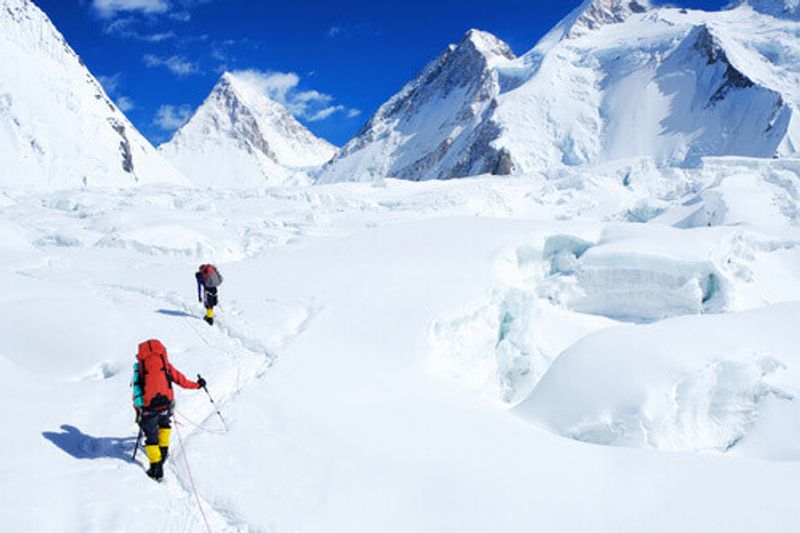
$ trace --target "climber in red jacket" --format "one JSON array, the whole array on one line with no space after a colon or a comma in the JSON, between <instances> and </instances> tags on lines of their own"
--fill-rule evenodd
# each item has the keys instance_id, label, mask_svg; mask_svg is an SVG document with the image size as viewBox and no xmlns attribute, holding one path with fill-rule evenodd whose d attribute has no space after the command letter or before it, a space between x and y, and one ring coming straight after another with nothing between
<instances>
[{"instance_id":1,"label":"climber in red jacket","mask_svg":"<svg viewBox=\"0 0 800 533\"><path fill-rule=\"evenodd\" d=\"M137 363L134 368L134 407L137 413L137 421L145 437L145 451L150 463L150 467L146 474L159 482L163 477L163 465L167 457L171 430L170 424L174 403L173 382L184 389L198 389L206 387L206 382L199 374L196 382L188 379L170 364L165 347L159 340L149 340L140 344L138 348Z\"/></svg>"}]
</instances>

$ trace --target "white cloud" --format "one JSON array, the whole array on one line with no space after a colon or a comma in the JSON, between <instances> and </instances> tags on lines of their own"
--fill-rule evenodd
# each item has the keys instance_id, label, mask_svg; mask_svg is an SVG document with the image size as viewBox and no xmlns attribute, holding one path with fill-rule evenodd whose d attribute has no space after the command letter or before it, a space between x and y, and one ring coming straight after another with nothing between
<instances>
[{"instance_id":1,"label":"white cloud","mask_svg":"<svg viewBox=\"0 0 800 533\"><path fill-rule=\"evenodd\" d=\"M134 101L130 98L125 96L121 96L116 99L116 104L119 109L123 112L127 112L132 110L136 108Z\"/></svg>"},{"instance_id":2,"label":"white cloud","mask_svg":"<svg viewBox=\"0 0 800 533\"><path fill-rule=\"evenodd\" d=\"M333 38L340 36L343 32L343 28L339 26L332 26L326 33L328 37Z\"/></svg>"},{"instance_id":3,"label":"white cloud","mask_svg":"<svg viewBox=\"0 0 800 533\"><path fill-rule=\"evenodd\" d=\"M347 117L350 118L355 118L361 115L362 114L361 110L353 108L352 108L347 111Z\"/></svg>"},{"instance_id":4,"label":"white cloud","mask_svg":"<svg viewBox=\"0 0 800 533\"><path fill-rule=\"evenodd\" d=\"M97 76L97 79L108 94L115 94L120 85L121 81L121 72L110 76L100 75Z\"/></svg>"},{"instance_id":5,"label":"white cloud","mask_svg":"<svg viewBox=\"0 0 800 533\"><path fill-rule=\"evenodd\" d=\"M143 58L145 65L151 68L162 66L167 68L174 74L180 77L187 76L198 72L198 67L187 59L181 56L160 57L153 54L146 54Z\"/></svg>"},{"instance_id":6,"label":"white cloud","mask_svg":"<svg viewBox=\"0 0 800 533\"><path fill-rule=\"evenodd\" d=\"M112 18L121 13L128 12L137 12L149 14L161 14L166 13L170 7L168 0L92 0L92 6L101 17L108 18Z\"/></svg>"},{"instance_id":7,"label":"white cloud","mask_svg":"<svg viewBox=\"0 0 800 533\"><path fill-rule=\"evenodd\" d=\"M255 70L247 70L243 71L238 71L233 73L236 77L259 89L262 92L274 100L285 105L287 101L287 97L290 91L294 90L299 85L300 77L295 73L267 72L263 72Z\"/></svg>"},{"instance_id":8,"label":"white cloud","mask_svg":"<svg viewBox=\"0 0 800 533\"><path fill-rule=\"evenodd\" d=\"M118 108L124 112L128 112L136 107L134 101L130 98L121 94L119 90L122 83L122 73L117 73L113 75L98 75L97 79L100 83L107 94L113 97Z\"/></svg>"},{"instance_id":9,"label":"white cloud","mask_svg":"<svg viewBox=\"0 0 800 533\"><path fill-rule=\"evenodd\" d=\"M168 105L162 105L159 108L154 119L154 124L166 131L175 131L184 125L191 117L192 111L191 107L187 105L178 106Z\"/></svg>"},{"instance_id":10,"label":"white cloud","mask_svg":"<svg viewBox=\"0 0 800 533\"><path fill-rule=\"evenodd\" d=\"M340 111L344 111L346 108L340 104L335 106L330 106L322 109L318 111L311 116L307 118L308 121L313 122L320 121L328 118L335 113Z\"/></svg>"},{"instance_id":11,"label":"white cloud","mask_svg":"<svg viewBox=\"0 0 800 533\"><path fill-rule=\"evenodd\" d=\"M232 73L238 78L257 88L273 100L283 105L294 116L312 122L324 120L339 112L344 112L348 109L342 105L331 105L334 100L334 96L314 90L298 90L301 80L298 74L291 72L286 73L271 71L265 72L251 69Z\"/></svg>"}]
</instances>

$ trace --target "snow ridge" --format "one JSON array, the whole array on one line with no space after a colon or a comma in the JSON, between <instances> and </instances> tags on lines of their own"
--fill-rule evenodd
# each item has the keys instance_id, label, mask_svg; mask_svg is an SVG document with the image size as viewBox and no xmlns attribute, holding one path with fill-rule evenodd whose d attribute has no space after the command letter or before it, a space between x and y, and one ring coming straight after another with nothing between
<instances>
[{"instance_id":1,"label":"snow ridge","mask_svg":"<svg viewBox=\"0 0 800 533\"><path fill-rule=\"evenodd\" d=\"M649 0L587 0L566 19L564 37L577 37L606 25L622 23L632 15L646 12L651 6Z\"/></svg>"}]
</instances>

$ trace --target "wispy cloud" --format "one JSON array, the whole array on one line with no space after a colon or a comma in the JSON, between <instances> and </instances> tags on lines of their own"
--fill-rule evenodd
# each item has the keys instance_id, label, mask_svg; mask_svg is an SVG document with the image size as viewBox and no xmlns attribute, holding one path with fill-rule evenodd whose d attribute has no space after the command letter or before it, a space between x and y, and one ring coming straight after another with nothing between
<instances>
[{"instance_id":1,"label":"wispy cloud","mask_svg":"<svg viewBox=\"0 0 800 533\"><path fill-rule=\"evenodd\" d=\"M111 95L115 94L120 86L122 77L121 72L113 75L98 75L97 79L103 87L106 92Z\"/></svg>"},{"instance_id":2,"label":"wispy cloud","mask_svg":"<svg viewBox=\"0 0 800 533\"><path fill-rule=\"evenodd\" d=\"M178 77L183 77L200 72L197 65L184 57L176 55L165 57L158 56L153 54L147 54L143 56L143 60L146 66L151 68L160 67L165 67Z\"/></svg>"},{"instance_id":3,"label":"wispy cloud","mask_svg":"<svg viewBox=\"0 0 800 533\"><path fill-rule=\"evenodd\" d=\"M104 33L118 37L138 40L146 42L158 43L176 38L176 34L173 30L165 31L144 33L134 29L132 27L136 20L131 18L120 18L112 21L103 28Z\"/></svg>"},{"instance_id":4,"label":"wispy cloud","mask_svg":"<svg viewBox=\"0 0 800 533\"><path fill-rule=\"evenodd\" d=\"M367 36L376 37L382 35L382 30L371 23L361 23L357 24L344 26L342 25L334 25L328 28L325 33L325 36L332 39L362 36Z\"/></svg>"},{"instance_id":5,"label":"wispy cloud","mask_svg":"<svg viewBox=\"0 0 800 533\"><path fill-rule=\"evenodd\" d=\"M120 94L120 88L122 84L122 73L117 73L113 75L100 75L96 77L108 95L112 97L120 111L127 112L133 110L136 106L133 100L129 97Z\"/></svg>"},{"instance_id":6,"label":"wispy cloud","mask_svg":"<svg viewBox=\"0 0 800 533\"><path fill-rule=\"evenodd\" d=\"M176 106L170 105L163 105L158 108L153 123L164 131L172 132L183 126L191 117L192 111L191 107L187 105Z\"/></svg>"},{"instance_id":7,"label":"wispy cloud","mask_svg":"<svg viewBox=\"0 0 800 533\"><path fill-rule=\"evenodd\" d=\"M292 115L310 122L325 120L337 113L342 112L348 113L356 110L349 110L345 105L331 105L335 100L333 96L316 90L299 90L301 79L299 75L293 72L262 71L251 69L232 73L237 77L255 87L273 100L283 105Z\"/></svg>"},{"instance_id":8,"label":"wispy cloud","mask_svg":"<svg viewBox=\"0 0 800 533\"><path fill-rule=\"evenodd\" d=\"M347 109L342 105L338 105L334 106L331 106L321 109L306 119L311 122L314 122L324 120L328 118L336 112L344 111Z\"/></svg>"},{"instance_id":9,"label":"wispy cloud","mask_svg":"<svg viewBox=\"0 0 800 533\"><path fill-rule=\"evenodd\" d=\"M122 112L126 113L136 108L134 101L130 98L125 96L121 96L117 98L116 97L115 102L117 106Z\"/></svg>"},{"instance_id":10,"label":"wispy cloud","mask_svg":"<svg viewBox=\"0 0 800 533\"><path fill-rule=\"evenodd\" d=\"M168 12L170 8L170 3L166 0L92 0L92 7L102 18L112 18L122 13L130 13L135 12L149 14L162 14Z\"/></svg>"},{"instance_id":11,"label":"wispy cloud","mask_svg":"<svg viewBox=\"0 0 800 533\"><path fill-rule=\"evenodd\" d=\"M348 110L347 115L348 118L354 118L358 117L362 114L362 110L353 108Z\"/></svg>"}]
</instances>

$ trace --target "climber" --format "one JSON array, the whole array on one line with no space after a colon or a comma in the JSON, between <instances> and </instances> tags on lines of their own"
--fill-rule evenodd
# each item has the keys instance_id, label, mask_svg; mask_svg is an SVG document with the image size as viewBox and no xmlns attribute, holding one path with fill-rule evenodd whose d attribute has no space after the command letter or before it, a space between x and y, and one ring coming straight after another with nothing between
<instances>
[{"instance_id":1,"label":"climber","mask_svg":"<svg viewBox=\"0 0 800 533\"><path fill-rule=\"evenodd\" d=\"M209 325L213 325L214 321L214 312L213 308L217 305L218 301L217 291L223 280L221 275L216 267L210 264L202 264L199 268L195 275L197 285L198 297L198 301L204 304L206 311L204 319Z\"/></svg>"},{"instance_id":2,"label":"climber","mask_svg":"<svg viewBox=\"0 0 800 533\"><path fill-rule=\"evenodd\" d=\"M174 395L172 386L173 382L185 389L196 389L205 388L206 382L199 374L196 382L189 380L169 363L165 347L159 340L149 340L138 345L137 361L134 365L134 374L132 382L136 420L145 438L145 452L151 464L146 475L159 482L163 477L163 465L167 458L170 438L172 410L174 406Z\"/></svg>"}]
</instances>

